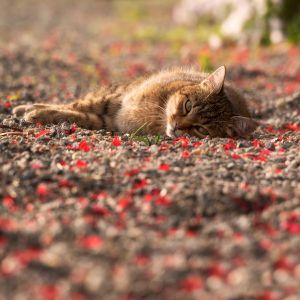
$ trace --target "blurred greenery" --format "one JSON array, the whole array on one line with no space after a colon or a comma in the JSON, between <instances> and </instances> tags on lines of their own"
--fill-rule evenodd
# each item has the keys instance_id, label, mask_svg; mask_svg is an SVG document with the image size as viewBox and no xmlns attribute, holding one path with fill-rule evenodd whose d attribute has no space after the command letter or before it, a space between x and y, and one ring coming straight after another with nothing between
<instances>
[{"instance_id":1,"label":"blurred greenery","mask_svg":"<svg viewBox=\"0 0 300 300\"><path fill-rule=\"evenodd\" d=\"M176 24L172 19L172 8L181 1L170 0L160 1L156 0L150 1L113 1L115 10L121 19L137 26L125 36L129 39L140 40L152 42L163 41L174 43L195 42L207 42L210 36L214 34L218 35L222 38L224 38L220 33L220 22L213 22L209 16L202 16L194 26L185 26ZM300 43L300 0L284 0L280 2L275 2L271 0L266 0L268 9L266 13L263 17L255 16L245 23L244 28L245 32L249 32L258 26L262 26L262 31L260 41L262 45L270 45L271 41L271 24L272 19L277 18L281 20L283 33L290 42L295 43ZM208 61L207 63L204 58L202 64L209 68Z\"/></svg>"},{"instance_id":2,"label":"blurred greenery","mask_svg":"<svg viewBox=\"0 0 300 300\"><path fill-rule=\"evenodd\" d=\"M281 9L279 12L279 16L283 22L284 30L289 40L293 43L299 43L300 41L300 1L298 0L283 0Z\"/></svg>"}]
</instances>

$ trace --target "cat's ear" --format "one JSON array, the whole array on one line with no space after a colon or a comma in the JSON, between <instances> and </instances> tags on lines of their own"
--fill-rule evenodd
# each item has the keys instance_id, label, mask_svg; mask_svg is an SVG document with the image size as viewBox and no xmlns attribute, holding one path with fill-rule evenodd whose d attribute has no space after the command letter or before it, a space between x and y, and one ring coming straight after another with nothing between
<instances>
[{"instance_id":1,"label":"cat's ear","mask_svg":"<svg viewBox=\"0 0 300 300\"><path fill-rule=\"evenodd\" d=\"M231 118L233 128L232 128L236 133L238 136L242 137L246 137L250 135L257 127L259 124L258 122L250 118L239 116L235 116Z\"/></svg>"},{"instance_id":2,"label":"cat's ear","mask_svg":"<svg viewBox=\"0 0 300 300\"><path fill-rule=\"evenodd\" d=\"M202 87L212 92L212 93L219 94L223 87L225 78L226 70L225 66L221 66L212 73L205 79L201 82Z\"/></svg>"}]
</instances>

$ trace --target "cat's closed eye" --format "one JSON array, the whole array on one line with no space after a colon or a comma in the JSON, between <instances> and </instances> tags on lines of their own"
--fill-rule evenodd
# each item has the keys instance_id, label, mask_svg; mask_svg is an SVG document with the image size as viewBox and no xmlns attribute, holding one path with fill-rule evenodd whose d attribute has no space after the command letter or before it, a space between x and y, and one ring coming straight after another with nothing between
<instances>
[{"instance_id":1,"label":"cat's closed eye","mask_svg":"<svg viewBox=\"0 0 300 300\"><path fill-rule=\"evenodd\" d=\"M209 133L206 128L205 128L201 126L195 126L195 128L194 128L196 132L197 133L201 135L199 136L208 136L209 134Z\"/></svg>"},{"instance_id":2,"label":"cat's closed eye","mask_svg":"<svg viewBox=\"0 0 300 300\"><path fill-rule=\"evenodd\" d=\"M192 108L192 102L190 100L186 100L188 101L185 101L184 108L186 114L190 112Z\"/></svg>"}]
</instances>

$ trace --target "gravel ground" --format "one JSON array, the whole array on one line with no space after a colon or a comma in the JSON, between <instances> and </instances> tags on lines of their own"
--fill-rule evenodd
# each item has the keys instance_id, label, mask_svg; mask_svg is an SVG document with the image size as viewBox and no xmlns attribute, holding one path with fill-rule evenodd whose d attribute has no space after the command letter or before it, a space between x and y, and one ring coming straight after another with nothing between
<instances>
[{"instance_id":1,"label":"gravel ground","mask_svg":"<svg viewBox=\"0 0 300 300\"><path fill-rule=\"evenodd\" d=\"M93 299L133 300L138 299L224 299L299 300L300 264L300 97L289 103L283 103L281 98L300 90L300 48L287 45L253 50L237 47L228 47L214 52L199 43L126 38L127 32L136 33L139 24L122 22L109 3L92 1L11 1L1 0L0 5L0 150L0 299L70 299L74 300ZM244 91L255 117L266 123L257 130L249 140L179 138L174 140L149 136L148 140L114 133L83 130L67 123L55 126L33 126L11 116L11 109L18 104L48 101L52 103L68 102L100 84L132 78L140 74L175 64L198 64L204 58L214 66L227 64L229 77ZM154 16L161 8L154 6L147 23L155 22ZM166 21L160 26L169 26Z\"/></svg>"}]
</instances>

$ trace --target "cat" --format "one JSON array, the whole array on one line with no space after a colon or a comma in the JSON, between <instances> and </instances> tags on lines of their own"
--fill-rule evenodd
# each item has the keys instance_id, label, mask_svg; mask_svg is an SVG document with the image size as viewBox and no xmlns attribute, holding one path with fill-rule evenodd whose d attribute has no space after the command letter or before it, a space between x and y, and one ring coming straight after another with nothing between
<instances>
[{"instance_id":1,"label":"cat","mask_svg":"<svg viewBox=\"0 0 300 300\"><path fill-rule=\"evenodd\" d=\"M47 104L37 104L21 105L14 108L13 113L18 116L23 116L26 121L31 123L54 124L66 121L75 123L81 127L89 129L103 129L125 133L149 134L153 135L162 134L172 138L187 134L203 138L207 136L214 137L248 137L259 124L251 118L245 99L230 85L225 81L226 67L222 66L210 74L198 72L187 68L178 68L163 71L139 78L127 84L113 85L101 88L95 92L91 92L83 98L68 104L57 105Z\"/></svg>"}]
</instances>

